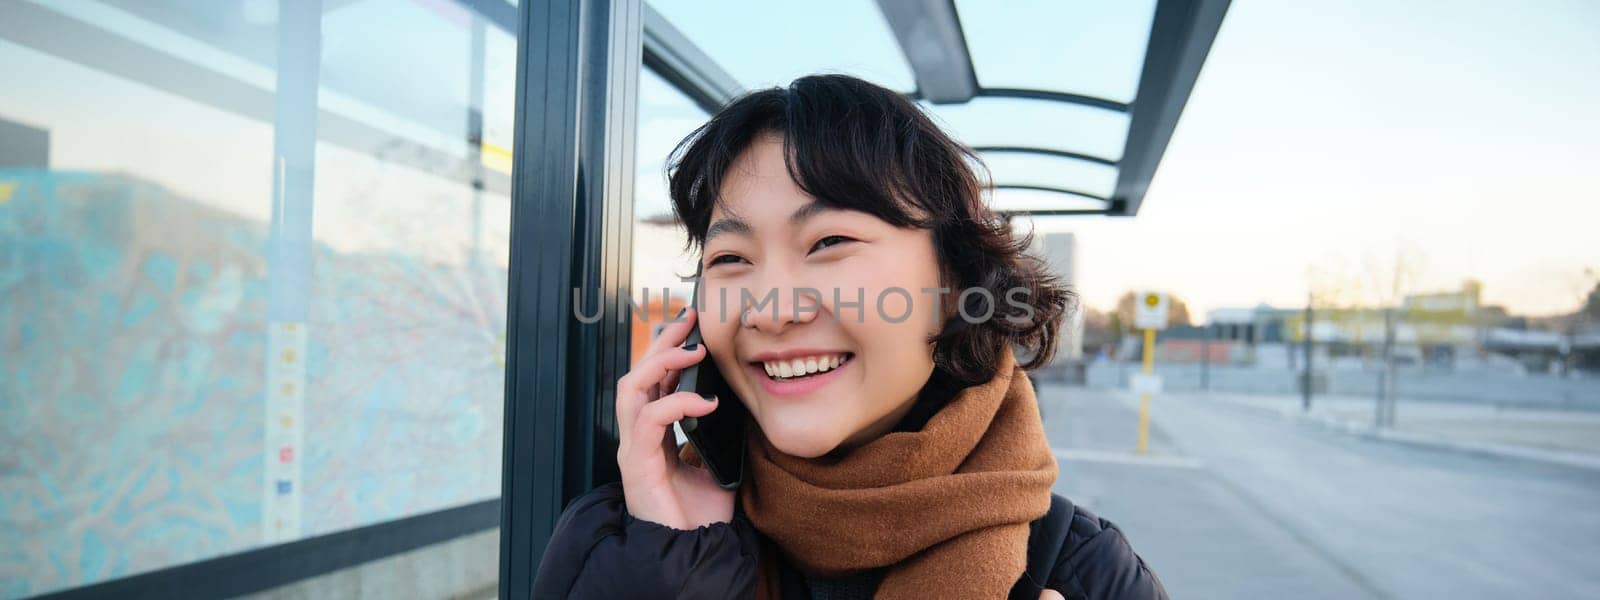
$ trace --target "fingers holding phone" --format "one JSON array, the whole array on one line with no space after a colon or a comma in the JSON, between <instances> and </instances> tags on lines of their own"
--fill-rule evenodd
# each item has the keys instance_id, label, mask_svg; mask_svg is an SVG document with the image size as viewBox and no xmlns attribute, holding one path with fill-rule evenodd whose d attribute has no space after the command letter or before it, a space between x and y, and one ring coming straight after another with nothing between
<instances>
[{"instance_id":1,"label":"fingers holding phone","mask_svg":"<svg viewBox=\"0 0 1600 600\"><path fill-rule=\"evenodd\" d=\"M617 415L621 431L631 427L632 419L646 403L654 401L674 388L663 385L670 375L676 382L676 374L685 367L696 363L705 356L705 349L698 344L692 350L680 347L693 327L696 316L694 309L686 309L677 322L669 323L649 345L645 354L631 369L618 380L617 393Z\"/></svg>"},{"instance_id":2,"label":"fingers holding phone","mask_svg":"<svg viewBox=\"0 0 1600 600\"><path fill-rule=\"evenodd\" d=\"M710 357L703 343L680 347L689 336L698 315L688 308L679 322L669 324L651 344L645 356L617 382L617 410L619 441L618 460L627 508L634 517L680 529L690 529L732 518L733 492L720 488L707 471L680 463L671 424L686 417L699 417L711 413L718 405L718 400L687 392L668 393L676 387L678 372Z\"/></svg>"}]
</instances>

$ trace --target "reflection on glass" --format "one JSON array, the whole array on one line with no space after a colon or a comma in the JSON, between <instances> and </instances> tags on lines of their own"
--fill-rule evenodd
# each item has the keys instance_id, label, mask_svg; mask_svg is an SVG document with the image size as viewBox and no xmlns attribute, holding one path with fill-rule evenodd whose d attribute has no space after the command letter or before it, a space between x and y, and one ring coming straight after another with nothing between
<instances>
[{"instance_id":1,"label":"reflection on glass","mask_svg":"<svg viewBox=\"0 0 1600 600\"><path fill-rule=\"evenodd\" d=\"M0 68L7 89L0 102L0 286L0 447L7 448L0 493L0 598L42 593L478 501L498 496L509 201L507 197L515 39L455 4L393 0L317 3L83 1L67 3L11 2L0 6Z\"/></svg>"},{"instance_id":2,"label":"reflection on glass","mask_svg":"<svg viewBox=\"0 0 1600 600\"><path fill-rule=\"evenodd\" d=\"M875 3L849 0L828 0L812 2L746 2L735 0L654 0L647 3L747 89L786 85L793 79L814 73L831 72L850 74L904 93L916 89L914 77L894 36Z\"/></svg>"},{"instance_id":3,"label":"reflection on glass","mask_svg":"<svg viewBox=\"0 0 1600 600\"><path fill-rule=\"evenodd\" d=\"M686 303L692 287L679 278L694 274L697 256L691 251L685 252L687 234L676 222L671 206L667 183L667 161L675 146L708 119L708 115L681 92L652 71L643 69L640 79L638 146L632 279L632 300L642 307L648 305L650 318L644 321L635 319L632 330L632 356L636 361L662 324L663 310L669 317ZM666 290L671 290L671 299L664 304Z\"/></svg>"},{"instance_id":4,"label":"reflection on glass","mask_svg":"<svg viewBox=\"0 0 1600 600\"><path fill-rule=\"evenodd\" d=\"M1156 2L1152 0L1098 0L1071 2L1028 0L1000 4L971 0L958 0L956 4L976 74L982 86L992 88L1023 88L1070 92L1129 104L1135 97Z\"/></svg>"},{"instance_id":5,"label":"reflection on glass","mask_svg":"<svg viewBox=\"0 0 1600 600\"><path fill-rule=\"evenodd\" d=\"M1129 122L1128 116L1122 112L1052 101L1000 98L976 98L968 103L959 105L924 105L940 124L961 142L974 146L1019 146L1045 148L1075 152L1109 160L1120 160Z\"/></svg>"}]
</instances>

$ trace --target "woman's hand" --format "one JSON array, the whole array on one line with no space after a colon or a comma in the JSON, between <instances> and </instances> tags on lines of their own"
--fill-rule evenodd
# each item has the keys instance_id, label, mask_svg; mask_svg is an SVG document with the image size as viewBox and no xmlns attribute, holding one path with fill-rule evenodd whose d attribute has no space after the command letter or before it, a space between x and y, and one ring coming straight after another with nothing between
<instances>
[{"instance_id":1,"label":"woman's hand","mask_svg":"<svg viewBox=\"0 0 1600 600\"><path fill-rule=\"evenodd\" d=\"M619 439L618 459L627 510L637 518L684 530L732 519L735 492L720 488L708 470L680 463L672 423L688 416L700 417L710 413L717 407L718 399L701 397L693 392L673 393L681 370L709 358L703 343L691 348L680 348L699 315L691 308L684 311L682 321L668 324L633 369L618 380L616 402Z\"/></svg>"},{"instance_id":2,"label":"woman's hand","mask_svg":"<svg viewBox=\"0 0 1600 600\"><path fill-rule=\"evenodd\" d=\"M1057 591L1046 588L1042 590L1039 600L1065 600L1064 596Z\"/></svg>"}]
</instances>

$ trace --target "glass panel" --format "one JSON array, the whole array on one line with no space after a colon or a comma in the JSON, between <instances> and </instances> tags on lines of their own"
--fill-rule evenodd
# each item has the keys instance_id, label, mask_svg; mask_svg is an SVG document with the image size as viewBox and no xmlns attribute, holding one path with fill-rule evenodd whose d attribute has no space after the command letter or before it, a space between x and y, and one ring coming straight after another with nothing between
<instances>
[{"instance_id":1,"label":"glass panel","mask_svg":"<svg viewBox=\"0 0 1600 600\"><path fill-rule=\"evenodd\" d=\"M1068 92L1128 103L1135 98L1156 3L1155 0L1098 0L1066 2L1055 0L1026 0L1002 3L958 0L956 4L978 79L983 87L1039 89Z\"/></svg>"},{"instance_id":2,"label":"glass panel","mask_svg":"<svg viewBox=\"0 0 1600 600\"><path fill-rule=\"evenodd\" d=\"M0 492L0 598L39 594L497 497L500 491L501 422L515 39L453 3L380 0L329 3L325 12L299 13L307 3L81 1L0 3L0 232L0 448L6 448Z\"/></svg>"},{"instance_id":3,"label":"glass panel","mask_svg":"<svg viewBox=\"0 0 1600 600\"><path fill-rule=\"evenodd\" d=\"M638 145L632 278L632 299L640 306L649 305L649 318L642 321L635 318L632 331L632 357L637 361L663 322L662 315L672 316L687 302L692 286L679 278L694 275L697 255L685 250L686 232L676 224L668 192L666 168L669 155L679 142L708 119L708 115L681 92L652 71L645 69L641 72L640 85ZM663 306L666 290L671 290L671 299Z\"/></svg>"},{"instance_id":4,"label":"glass panel","mask_svg":"<svg viewBox=\"0 0 1600 600\"><path fill-rule=\"evenodd\" d=\"M652 0L649 4L747 89L786 85L793 79L816 72L848 73L904 93L916 89L914 77L892 32L875 3L852 0L825 0L813 2L753 2L734 0Z\"/></svg>"},{"instance_id":5,"label":"glass panel","mask_svg":"<svg viewBox=\"0 0 1600 600\"><path fill-rule=\"evenodd\" d=\"M923 104L950 133L970 146L1022 146L1064 150L1114 160L1120 159L1129 122L1128 115L1119 112L1059 102L1008 98L977 98L966 104L938 106Z\"/></svg>"},{"instance_id":6,"label":"glass panel","mask_svg":"<svg viewBox=\"0 0 1600 600\"><path fill-rule=\"evenodd\" d=\"M1013 153L981 153L981 158L989 169L992 182L997 185L1008 184L1040 185L1061 188L1109 198L1114 190L1117 171L1115 167L1079 160L1046 155Z\"/></svg>"}]
</instances>

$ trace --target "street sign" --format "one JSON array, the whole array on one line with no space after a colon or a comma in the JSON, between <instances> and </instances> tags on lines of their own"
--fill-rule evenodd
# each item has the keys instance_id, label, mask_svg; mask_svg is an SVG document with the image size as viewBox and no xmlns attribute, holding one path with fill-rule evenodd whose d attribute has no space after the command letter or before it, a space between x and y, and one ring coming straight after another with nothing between
<instances>
[{"instance_id":1,"label":"street sign","mask_svg":"<svg viewBox=\"0 0 1600 600\"><path fill-rule=\"evenodd\" d=\"M1134 326L1140 329L1157 330L1163 330L1167 324L1168 318L1169 298L1165 293L1153 292L1144 292L1139 295L1135 304Z\"/></svg>"}]
</instances>

